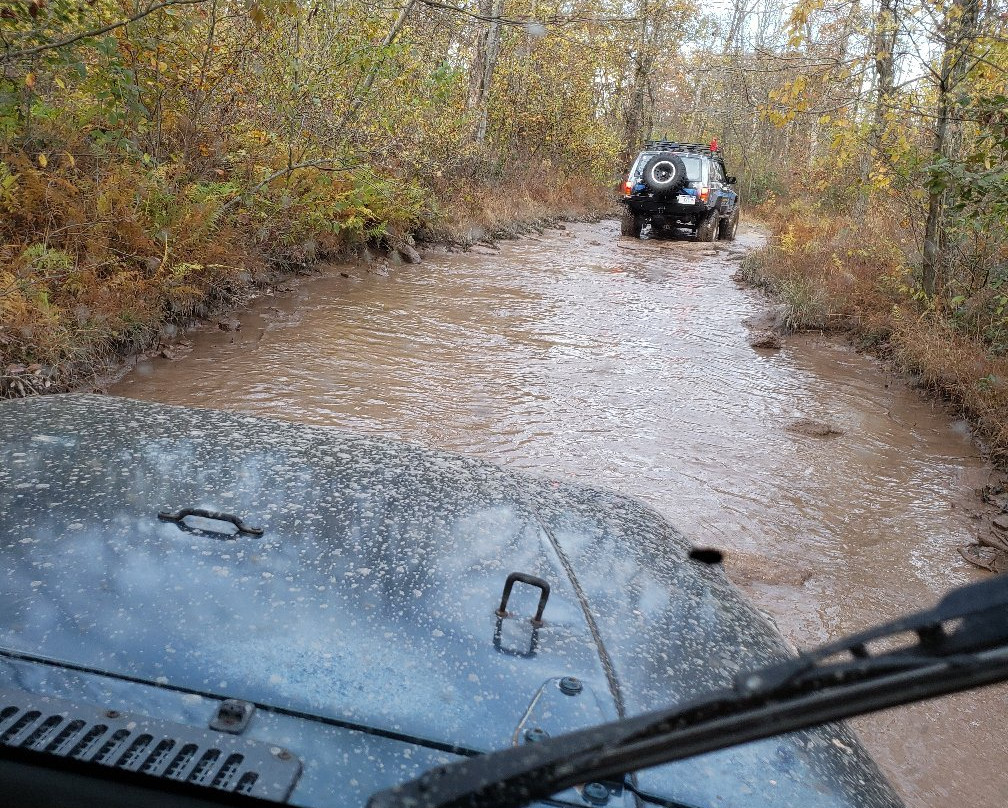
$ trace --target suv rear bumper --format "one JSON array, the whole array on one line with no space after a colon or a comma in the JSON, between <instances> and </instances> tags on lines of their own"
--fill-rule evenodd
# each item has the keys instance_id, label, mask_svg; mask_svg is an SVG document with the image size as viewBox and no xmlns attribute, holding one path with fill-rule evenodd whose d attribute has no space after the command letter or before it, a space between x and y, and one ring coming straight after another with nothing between
<instances>
[{"instance_id":1,"label":"suv rear bumper","mask_svg":"<svg viewBox=\"0 0 1008 808\"><path fill-rule=\"evenodd\" d=\"M694 204L681 204L676 201L674 196L659 198L651 196L633 195L619 200L620 204L626 205L629 210L636 215L645 217L662 216L668 219L695 222L699 219L706 217L712 210L710 206L697 200Z\"/></svg>"}]
</instances>

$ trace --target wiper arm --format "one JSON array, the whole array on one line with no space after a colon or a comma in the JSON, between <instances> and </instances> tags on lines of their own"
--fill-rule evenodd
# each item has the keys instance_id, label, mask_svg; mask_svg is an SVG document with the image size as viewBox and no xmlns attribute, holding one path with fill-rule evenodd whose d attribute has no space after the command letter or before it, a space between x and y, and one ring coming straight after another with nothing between
<instances>
[{"instance_id":1,"label":"wiper arm","mask_svg":"<svg viewBox=\"0 0 1008 808\"><path fill-rule=\"evenodd\" d=\"M373 795L367 808L516 808L586 782L617 779L630 772L747 742L899 705L1008 680L1008 574L952 591L934 607L802 654L797 659L739 676L733 689L721 690L683 706L651 713L440 767L411 782ZM913 637L911 644L873 654L873 644L890 644L908 633Z\"/></svg>"}]
</instances>

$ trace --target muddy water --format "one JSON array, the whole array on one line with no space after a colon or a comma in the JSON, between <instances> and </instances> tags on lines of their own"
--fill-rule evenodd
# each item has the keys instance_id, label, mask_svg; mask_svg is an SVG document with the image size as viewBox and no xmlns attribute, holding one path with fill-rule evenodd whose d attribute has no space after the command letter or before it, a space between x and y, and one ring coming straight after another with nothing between
<instances>
[{"instance_id":1,"label":"muddy water","mask_svg":"<svg viewBox=\"0 0 1008 808\"><path fill-rule=\"evenodd\" d=\"M479 456L532 472L556 473L639 496L661 511L697 543L726 549L729 571L797 646L813 644L933 601L943 590L983 575L959 560L954 547L973 538L972 492L988 475L966 428L867 359L834 342L811 338L791 339L781 352L752 350L742 321L767 307L763 300L729 280L742 253L760 242L760 234L748 229L734 245L619 238L615 222L578 226L478 253L432 255L420 266L393 267L386 278L359 266L335 267L330 276L301 281L293 291L259 300L243 315L237 333L205 328L188 335L194 346L184 359L145 361L109 392L163 402L218 407L384 435ZM975 693L860 720L855 726L911 807L1002 806L1008 793L1005 689ZM800 418L813 418L843 433L827 437L808 436L789 428Z\"/></svg>"}]
</instances>

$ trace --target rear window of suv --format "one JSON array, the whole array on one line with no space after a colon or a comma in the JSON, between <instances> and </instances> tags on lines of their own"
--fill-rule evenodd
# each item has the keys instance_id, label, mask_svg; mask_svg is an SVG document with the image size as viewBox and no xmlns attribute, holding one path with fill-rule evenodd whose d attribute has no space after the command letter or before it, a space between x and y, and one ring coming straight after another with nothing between
<instances>
[{"instance_id":1,"label":"rear window of suv","mask_svg":"<svg viewBox=\"0 0 1008 808\"><path fill-rule=\"evenodd\" d=\"M697 182L702 181L702 159L695 156L679 154L686 167L687 179L692 182ZM630 177L635 181L640 181L643 171L645 165L650 158L659 152L642 152L636 160L630 173Z\"/></svg>"}]
</instances>

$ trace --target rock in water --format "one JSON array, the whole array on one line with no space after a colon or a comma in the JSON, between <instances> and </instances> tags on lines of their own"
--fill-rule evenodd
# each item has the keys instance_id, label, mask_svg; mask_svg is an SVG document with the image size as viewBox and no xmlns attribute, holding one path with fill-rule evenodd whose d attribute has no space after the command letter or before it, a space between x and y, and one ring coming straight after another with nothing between
<instances>
[{"instance_id":1,"label":"rock in water","mask_svg":"<svg viewBox=\"0 0 1008 808\"><path fill-rule=\"evenodd\" d=\"M417 250L406 242L396 246L396 250L405 262L412 264L416 264L421 262L421 257Z\"/></svg>"},{"instance_id":2,"label":"rock in water","mask_svg":"<svg viewBox=\"0 0 1008 808\"><path fill-rule=\"evenodd\" d=\"M779 335L771 331L759 331L752 334L750 338L750 345L755 348L776 350L782 348L782 342Z\"/></svg>"},{"instance_id":3,"label":"rock in water","mask_svg":"<svg viewBox=\"0 0 1008 808\"><path fill-rule=\"evenodd\" d=\"M787 426L787 431L812 437L829 437L843 435L844 430L825 422L809 418L802 418L794 421Z\"/></svg>"},{"instance_id":4,"label":"rock in water","mask_svg":"<svg viewBox=\"0 0 1008 808\"><path fill-rule=\"evenodd\" d=\"M975 566L997 573L1008 572L1008 553L998 549L985 546L977 543L959 546L957 550L964 559Z\"/></svg>"},{"instance_id":5,"label":"rock in water","mask_svg":"<svg viewBox=\"0 0 1008 808\"><path fill-rule=\"evenodd\" d=\"M742 320L742 324L754 331L773 331L779 333L786 332L787 305L779 304Z\"/></svg>"}]
</instances>

